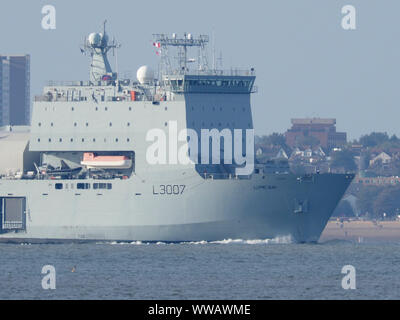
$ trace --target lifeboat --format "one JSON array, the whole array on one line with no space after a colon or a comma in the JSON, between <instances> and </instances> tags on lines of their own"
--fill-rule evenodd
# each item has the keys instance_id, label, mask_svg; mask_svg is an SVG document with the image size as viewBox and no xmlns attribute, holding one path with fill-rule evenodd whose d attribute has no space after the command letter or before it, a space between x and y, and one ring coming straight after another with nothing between
<instances>
[{"instance_id":1,"label":"lifeboat","mask_svg":"<svg viewBox=\"0 0 400 320\"><path fill-rule=\"evenodd\" d=\"M83 158L81 165L85 166L89 169L129 169L132 165L132 160L126 156L112 156L108 155L102 156L98 156L93 153L84 153Z\"/></svg>"}]
</instances>

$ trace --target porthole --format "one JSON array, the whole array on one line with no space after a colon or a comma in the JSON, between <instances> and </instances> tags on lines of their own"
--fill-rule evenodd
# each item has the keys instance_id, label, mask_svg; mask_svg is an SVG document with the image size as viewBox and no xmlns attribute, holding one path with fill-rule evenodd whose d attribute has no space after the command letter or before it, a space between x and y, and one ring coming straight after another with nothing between
<instances>
[{"instance_id":1,"label":"porthole","mask_svg":"<svg viewBox=\"0 0 400 320\"><path fill-rule=\"evenodd\" d=\"M130 126L130 122L129 123L128 121L127 126Z\"/></svg>"},{"instance_id":2,"label":"porthole","mask_svg":"<svg viewBox=\"0 0 400 320\"><path fill-rule=\"evenodd\" d=\"M77 125L76 121L74 124L75 128Z\"/></svg>"},{"instance_id":3,"label":"porthole","mask_svg":"<svg viewBox=\"0 0 400 320\"><path fill-rule=\"evenodd\" d=\"M89 124L89 123L87 121L86 126L87 128Z\"/></svg>"},{"instance_id":4,"label":"porthole","mask_svg":"<svg viewBox=\"0 0 400 320\"><path fill-rule=\"evenodd\" d=\"M73 142L73 138L72 139L71 137L70 142Z\"/></svg>"},{"instance_id":5,"label":"porthole","mask_svg":"<svg viewBox=\"0 0 400 320\"><path fill-rule=\"evenodd\" d=\"M130 140L131 139L127 138L127 142L130 142Z\"/></svg>"},{"instance_id":6,"label":"porthole","mask_svg":"<svg viewBox=\"0 0 400 320\"><path fill-rule=\"evenodd\" d=\"M48 141L51 142L51 138L49 138Z\"/></svg>"},{"instance_id":7,"label":"porthole","mask_svg":"<svg viewBox=\"0 0 400 320\"><path fill-rule=\"evenodd\" d=\"M51 124L51 127L53 127L53 121Z\"/></svg>"},{"instance_id":8,"label":"porthole","mask_svg":"<svg viewBox=\"0 0 400 320\"><path fill-rule=\"evenodd\" d=\"M110 128L112 125L111 121L109 124Z\"/></svg>"},{"instance_id":9,"label":"porthole","mask_svg":"<svg viewBox=\"0 0 400 320\"><path fill-rule=\"evenodd\" d=\"M167 124L169 123L165 122L165 126L169 125Z\"/></svg>"},{"instance_id":10,"label":"porthole","mask_svg":"<svg viewBox=\"0 0 400 320\"><path fill-rule=\"evenodd\" d=\"M71 107L71 111L74 111L74 107Z\"/></svg>"},{"instance_id":11,"label":"porthole","mask_svg":"<svg viewBox=\"0 0 400 320\"><path fill-rule=\"evenodd\" d=\"M96 140L97 139L93 138L93 142L96 142Z\"/></svg>"},{"instance_id":12,"label":"porthole","mask_svg":"<svg viewBox=\"0 0 400 320\"><path fill-rule=\"evenodd\" d=\"M59 142L62 142L62 138L61 139L60 137Z\"/></svg>"},{"instance_id":13,"label":"porthole","mask_svg":"<svg viewBox=\"0 0 400 320\"><path fill-rule=\"evenodd\" d=\"M41 127L41 123L39 121L38 126Z\"/></svg>"},{"instance_id":14,"label":"porthole","mask_svg":"<svg viewBox=\"0 0 400 320\"><path fill-rule=\"evenodd\" d=\"M109 110L107 109L109 108L105 107L105 111Z\"/></svg>"},{"instance_id":15,"label":"porthole","mask_svg":"<svg viewBox=\"0 0 400 320\"><path fill-rule=\"evenodd\" d=\"M37 141L40 142L40 138L38 138Z\"/></svg>"},{"instance_id":16,"label":"porthole","mask_svg":"<svg viewBox=\"0 0 400 320\"><path fill-rule=\"evenodd\" d=\"M129 107L129 111L132 111L132 107Z\"/></svg>"},{"instance_id":17,"label":"porthole","mask_svg":"<svg viewBox=\"0 0 400 320\"><path fill-rule=\"evenodd\" d=\"M85 141L83 137L81 141L84 142Z\"/></svg>"},{"instance_id":18,"label":"porthole","mask_svg":"<svg viewBox=\"0 0 400 320\"><path fill-rule=\"evenodd\" d=\"M117 139L116 137L115 142L118 142L118 138Z\"/></svg>"},{"instance_id":19,"label":"porthole","mask_svg":"<svg viewBox=\"0 0 400 320\"><path fill-rule=\"evenodd\" d=\"M95 107L95 111L98 111L98 107Z\"/></svg>"}]
</instances>

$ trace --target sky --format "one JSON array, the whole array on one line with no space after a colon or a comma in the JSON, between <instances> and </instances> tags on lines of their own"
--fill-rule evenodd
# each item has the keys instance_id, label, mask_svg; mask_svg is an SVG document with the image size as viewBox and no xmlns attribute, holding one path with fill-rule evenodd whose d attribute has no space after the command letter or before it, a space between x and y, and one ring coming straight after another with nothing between
<instances>
[{"instance_id":1,"label":"sky","mask_svg":"<svg viewBox=\"0 0 400 320\"><path fill-rule=\"evenodd\" d=\"M337 131L347 131L349 139L355 139L374 130L400 136L400 90L398 90L400 74L400 0L246 0L208 0L196 1L188 0L140 1L115 0L111 1L75 0L1 0L0 19L0 54L31 54L31 95L39 95L48 80L88 80L89 60L79 52L83 40L89 33L102 30L102 21L108 20L108 33L116 38L122 45L118 52L118 68L121 73L129 73L134 76L141 65L149 65L156 69L159 59L152 44L152 33L182 34L188 32L194 35L204 34L215 35L215 45L217 56L222 51L223 69L255 67L258 92L251 96L255 131L259 135L286 131L290 126L290 119L296 117L322 117L337 118ZM42 7L50 4L56 8L56 30L46 30L42 28ZM343 16L342 7L346 5L353 5L356 10L356 30L343 30L341 23ZM110 55L110 63L115 66L115 58Z\"/></svg>"}]
</instances>

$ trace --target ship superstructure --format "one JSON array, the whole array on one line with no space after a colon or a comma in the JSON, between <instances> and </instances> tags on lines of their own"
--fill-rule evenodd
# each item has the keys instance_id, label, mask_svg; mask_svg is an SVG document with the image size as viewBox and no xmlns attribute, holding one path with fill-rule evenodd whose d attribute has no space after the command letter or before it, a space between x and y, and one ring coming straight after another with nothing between
<instances>
[{"instance_id":1,"label":"ship superstructure","mask_svg":"<svg viewBox=\"0 0 400 320\"><path fill-rule=\"evenodd\" d=\"M50 83L34 101L29 151L40 154L40 163L35 163L35 173L18 177L3 177L0 181L0 239L11 240L31 239L40 241L69 240L124 240L167 241L215 240L227 238L255 239L289 235L299 242L317 241L330 216L353 178L351 174L325 174L301 176L292 174L284 167L276 170L255 164L251 151L254 147L248 134L253 128L250 97L255 90L255 69L243 70L233 69L226 71L209 68L205 52L209 37L185 34L183 38L161 34L154 35L154 44L160 51L161 59L157 79L149 67L143 66L137 71L137 80L119 78L117 73L113 72L107 58L107 51L120 47L114 39L111 43L104 27L103 33L91 33L85 41L84 51L90 54L91 61L89 81ZM168 50L178 49L178 67L173 67ZM188 59L188 50L193 47L200 49L198 59ZM217 144L214 137L210 136L203 140L205 131L219 134ZM226 155L241 154L241 162ZM210 144L209 148L202 147L207 139ZM197 68L188 68L197 62ZM250 171L242 170L249 165Z\"/></svg>"}]
</instances>

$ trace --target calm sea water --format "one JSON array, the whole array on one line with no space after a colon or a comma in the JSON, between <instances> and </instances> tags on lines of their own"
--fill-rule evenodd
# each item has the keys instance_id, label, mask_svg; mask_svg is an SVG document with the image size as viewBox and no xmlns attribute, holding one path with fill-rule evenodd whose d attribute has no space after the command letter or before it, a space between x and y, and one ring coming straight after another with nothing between
<instances>
[{"instance_id":1,"label":"calm sea water","mask_svg":"<svg viewBox=\"0 0 400 320\"><path fill-rule=\"evenodd\" d=\"M400 242L357 243L341 241L332 241L320 244L290 244L288 240L284 239L245 241L237 240L231 241L168 244L160 243L112 243L72 244L0 244L0 299L400 299ZM341 285L342 276L341 271L343 265L353 265L356 269L356 290L344 290ZM42 290L42 277L41 270L44 265L53 265L56 270L56 290Z\"/></svg>"}]
</instances>

